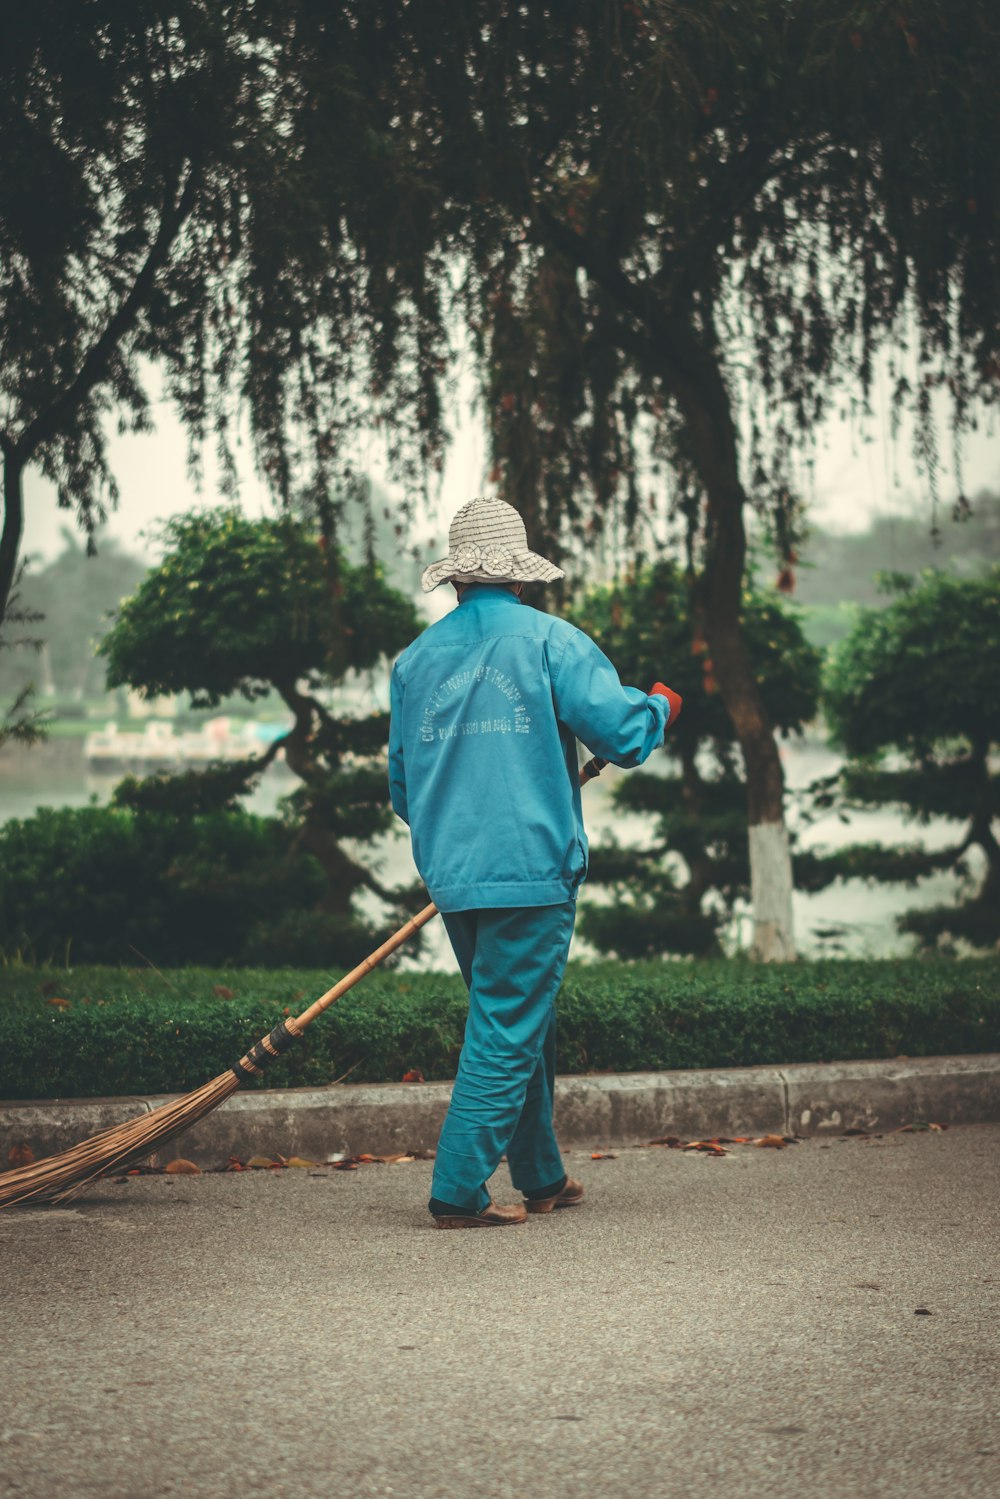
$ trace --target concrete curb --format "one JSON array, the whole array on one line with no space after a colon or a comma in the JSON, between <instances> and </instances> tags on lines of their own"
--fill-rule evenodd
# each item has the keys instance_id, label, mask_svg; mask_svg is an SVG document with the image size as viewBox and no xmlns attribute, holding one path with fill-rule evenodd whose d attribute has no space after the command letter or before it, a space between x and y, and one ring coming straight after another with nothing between
<instances>
[{"instance_id":1,"label":"concrete curb","mask_svg":"<svg viewBox=\"0 0 1000 1499\"><path fill-rule=\"evenodd\" d=\"M671 1133L686 1138L767 1133L836 1134L848 1129L886 1130L919 1120L950 1124L1000 1121L1000 1054L659 1073L572 1076L557 1079L556 1122L562 1145L630 1145ZM451 1093L451 1083L358 1085L238 1093L160 1154L163 1161L182 1155L203 1166L223 1164L229 1156L278 1153L322 1161L340 1152L380 1154L434 1148ZM167 1095L129 1098L0 1102L0 1170L5 1169L10 1147L23 1141L30 1145L37 1158L62 1150L105 1128L150 1111L169 1100Z\"/></svg>"}]
</instances>

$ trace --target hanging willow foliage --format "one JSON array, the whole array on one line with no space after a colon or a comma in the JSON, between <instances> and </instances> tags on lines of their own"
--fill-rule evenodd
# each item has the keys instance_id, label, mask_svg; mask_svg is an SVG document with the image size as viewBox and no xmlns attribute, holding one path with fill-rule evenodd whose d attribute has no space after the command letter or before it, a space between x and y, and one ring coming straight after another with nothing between
<instances>
[{"instance_id":1,"label":"hanging willow foliage","mask_svg":"<svg viewBox=\"0 0 1000 1499\"><path fill-rule=\"evenodd\" d=\"M143 356L161 360L196 449L214 439L231 475L235 407L245 402L262 471L282 499L299 483L325 493L350 469L359 424L380 418L411 503L443 459L443 405L459 318L470 333L503 492L526 512L535 543L558 547L615 517L635 531L650 506L642 460L669 459L680 495L697 479L680 387L712 389L711 369L754 434L742 468L749 499L782 514L793 488L786 468L840 388L868 394L880 345L912 346L895 364L893 397L916 412L919 452L933 481L940 462L929 417L931 391L946 386L958 429L1000 391L996 209L1000 16L988 0L921 0L909 7L838 0L735 0L721 7L591 0L559 7L458 0L256 3L92 4L84 14L68 0L45 0L5 18L0 75L4 151L0 166L0 426L8 468L36 462L89 529L118 498L104 437L108 412L135 429L152 423ZM778 519L779 541L790 546L793 527Z\"/></svg>"}]
</instances>

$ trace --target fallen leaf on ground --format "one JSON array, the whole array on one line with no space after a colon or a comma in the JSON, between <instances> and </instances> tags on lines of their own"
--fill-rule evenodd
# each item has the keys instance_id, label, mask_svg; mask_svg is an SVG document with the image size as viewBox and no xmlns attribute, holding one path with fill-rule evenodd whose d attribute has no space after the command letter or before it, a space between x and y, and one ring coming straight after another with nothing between
<instances>
[{"instance_id":1,"label":"fallen leaf on ground","mask_svg":"<svg viewBox=\"0 0 1000 1499\"><path fill-rule=\"evenodd\" d=\"M226 1166L222 1168L225 1171L242 1171L246 1169L241 1161L236 1156L230 1156Z\"/></svg>"},{"instance_id":2,"label":"fallen leaf on ground","mask_svg":"<svg viewBox=\"0 0 1000 1499\"><path fill-rule=\"evenodd\" d=\"M280 1169L281 1163L274 1158L258 1154L251 1157L245 1163L246 1169L261 1169L276 1168Z\"/></svg>"},{"instance_id":3,"label":"fallen leaf on ground","mask_svg":"<svg viewBox=\"0 0 1000 1499\"><path fill-rule=\"evenodd\" d=\"M692 1142L684 1147L684 1151L696 1151L714 1156L725 1156L729 1152L720 1144L714 1140L704 1140Z\"/></svg>"},{"instance_id":4,"label":"fallen leaf on ground","mask_svg":"<svg viewBox=\"0 0 1000 1499\"><path fill-rule=\"evenodd\" d=\"M62 997L56 996L52 996L47 999L46 1004L63 1010L71 1007L71 1001Z\"/></svg>"},{"instance_id":5,"label":"fallen leaf on ground","mask_svg":"<svg viewBox=\"0 0 1000 1499\"><path fill-rule=\"evenodd\" d=\"M322 1163L313 1160L309 1160L296 1156L287 1159L285 1163L288 1167L303 1168L309 1168L317 1166Z\"/></svg>"},{"instance_id":6,"label":"fallen leaf on ground","mask_svg":"<svg viewBox=\"0 0 1000 1499\"><path fill-rule=\"evenodd\" d=\"M219 999L228 1000L235 998L234 990L224 985L213 985L212 991L214 996Z\"/></svg>"},{"instance_id":7,"label":"fallen leaf on ground","mask_svg":"<svg viewBox=\"0 0 1000 1499\"><path fill-rule=\"evenodd\" d=\"M34 1153L30 1145L22 1141L13 1145L8 1152L8 1165L13 1169L31 1164L35 1159Z\"/></svg>"},{"instance_id":8,"label":"fallen leaf on ground","mask_svg":"<svg viewBox=\"0 0 1000 1499\"><path fill-rule=\"evenodd\" d=\"M407 1071L402 1078L402 1083L424 1083L425 1079L421 1069L414 1068Z\"/></svg>"},{"instance_id":9,"label":"fallen leaf on ground","mask_svg":"<svg viewBox=\"0 0 1000 1499\"><path fill-rule=\"evenodd\" d=\"M617 1159L617 1153L606 1152L593 1152L591 1155L591 1160Z\"/></svg>"},{"instance_id":10,"label":"fallen leaf on ground","mask_svg":"<svg viewBox=\"0 0 1000 1499\"><path fill-rule=\"evenodd\" d=\"M421 1161L432 1160L435 1158L435 1152L423 1149L409 1151L412 1159ZM567 1151L566 1154L571 1153Z\"/></svg>"},{"instance_id":11,"label":"fallen leaf on ground","mask_svg":"<svg viewBox=\"0 0 1000 1499\"><path fill-rule=\"evenodd\" d=\"M684 1142L678 1137L674 1135L668 1135L668 1136L656 1138L648 1142L650 1146L664 1146L672 1149L683 1148Z\"/></svg>"},{"instance_id":12,"label":"fallen leaf on ground","mask_svg":"<svg viewBox=\"0 0 1000 1499\"><path fill-rule=\"evenodd\" d=\"M191 1161L184 1158L178 1158L168 1163L165 1168L166 1174L201 1174L201 1168Z\"/></svg>"},{"instance_id":13,"label":"fallen leaf on ground","mask_svg":"<svg viewBox=\"0 0 1000 1499\"><path fill-rule=\"evenodd\" d=\"M900 1127L895 1132L941 1132L947 1129L949 1126L940 1124L921 1121L917 1121Z\"/></svg>"},{"instance_id":14,"label":"fallen leaf on ground","mask_svg":"<svg viewBox=\"0 0 1000 1499\"><path fill-rule=\"evenodd\" d=\"M784 1149L789 1142L783 1136L772 1134L753 1139L752 1144L759 1148L767 1148Z\"/></svg>"}]
</instances>

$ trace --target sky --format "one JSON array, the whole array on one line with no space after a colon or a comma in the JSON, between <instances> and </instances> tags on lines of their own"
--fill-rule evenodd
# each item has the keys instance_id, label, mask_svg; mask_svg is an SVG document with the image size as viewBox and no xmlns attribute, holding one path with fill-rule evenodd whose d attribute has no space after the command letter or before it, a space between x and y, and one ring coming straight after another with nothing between
<instances>
[{"instance_id":1,"label":"sky","mask_svg":"<svg viewBox=\"0 0 1000 1499\"><path fill-rule=\"evenodd\" d=\"M930 516L928 484L918 473L911 454L913 428L905 424L894 442L884 396L888 382L878 378L873 398L874 416L864 425L835 415L819 430L812 471L804 469L798 479L813 522L826 529L861 532L882 514L903 513ZM207 452L205 477L200 493L186 468L187 441L171 403L161 398L154 401L154 433L109 437L110 462L121 489L121 502L107 529L128 551L149 555L152 547L143 534L169 515L219 501L214 467ZM436 555L445 555L448 520L464 502L484 490L487 446L481 419L471 410L472 382L465 380L452 411L452 441L431 515L416 523L412 541L430 541ZM33 469L25 475L25 553L46 560L61 550L60 528L74 524L71 513L57 509L54 489ZM964 439L963 476L965 494L971 497L984 488L1000 491L1000 425L994 412ZM254 470L247 442L241 449L241 502L249 514L266 514L274 507ZM943 394L937 413L942 457L941 498L948 507L958 491L952 464L947 402ZM371 433L362 440L362 456L372 479L391 491L381 440ZM159 390L156 370L150 372L150 392Z\"/></svg>"}]
</instances>

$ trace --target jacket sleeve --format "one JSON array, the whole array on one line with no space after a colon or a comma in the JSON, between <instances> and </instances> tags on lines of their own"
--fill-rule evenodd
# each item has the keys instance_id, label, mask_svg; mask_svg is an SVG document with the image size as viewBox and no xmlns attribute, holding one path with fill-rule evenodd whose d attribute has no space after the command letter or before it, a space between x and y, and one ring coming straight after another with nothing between
<instances>
[{"instance_id":1,"label":"jacket sleeve","mask_svg":"<svg viewBox=\"0 0 1000 1499\"><path fill-rule=\"evenodd\" d=\"M642 764L653 750L662 744L670 712L669 700L659 695L651 696L636 688L623 686L612 663L588 636L576 629L568 640L553 678L554 699L558 718L593 752L619 767L630 768Z\"/></svg>"},{"instance_id":2,"label":"jacket sleeve","mask_svg":"<svg viewBox=\"0 0 1000 1499\"><path fill-rule=\"evenodd\" d=\"M402 732L403 685L396 665L391 675L390 696L390 723L388 753L390 798L394 810L401 819L409 825Z\"/></svg>"}]
</instances>

